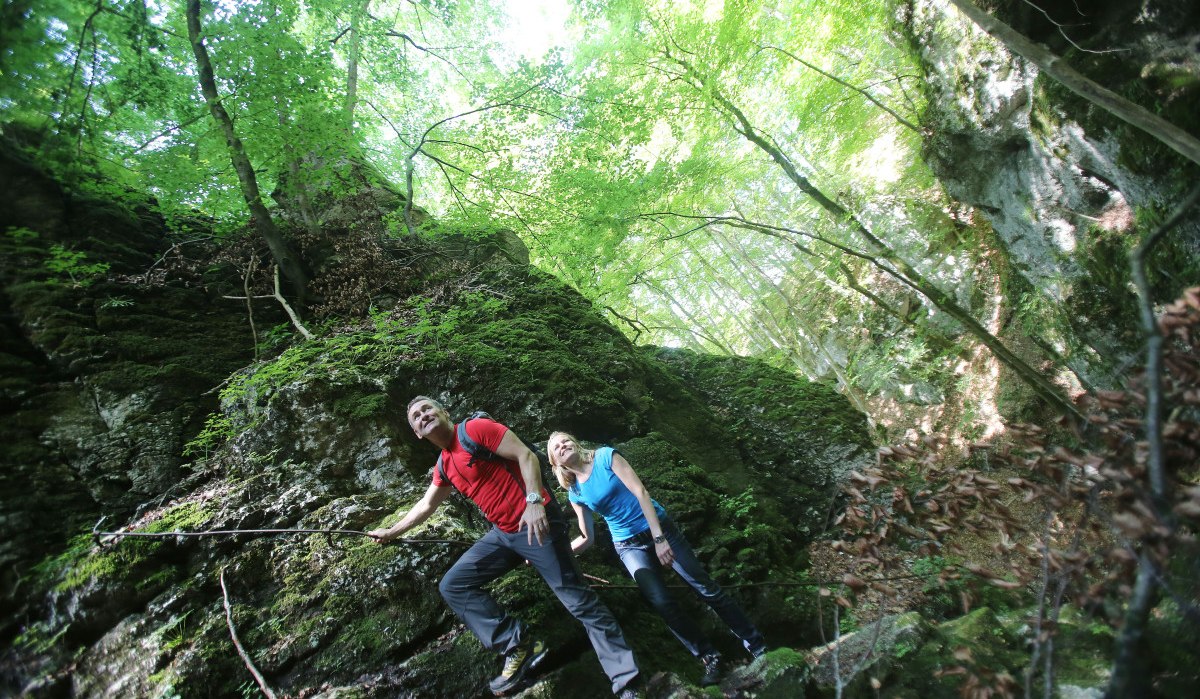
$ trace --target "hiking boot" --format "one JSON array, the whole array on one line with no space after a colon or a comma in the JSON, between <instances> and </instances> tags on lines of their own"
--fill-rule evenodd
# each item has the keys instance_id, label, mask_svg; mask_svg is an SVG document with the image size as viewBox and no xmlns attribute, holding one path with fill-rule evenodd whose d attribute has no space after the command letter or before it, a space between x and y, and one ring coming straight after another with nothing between
<instances>
[{"instance_id":1,"label":"hiking boot","mask_svg":"<svg viewBox=\"0 0 1200 699\"><path fill-rule=\"evenodd\" d=\"M505 657L505 663L500 675L490 681L489 687L493 693L499 696L504 694L519 686L527 673L531 669L543 659L547 650L541 639L520 645Z\"/></svg>"},{"instance_id":2,"label":"hiking boot","mask_svg":"<svg viewBox=\"0 0 1200 699\"><path fill-rule=\"evenodd\" d=\"M705 655L701 658L704 668L704 673L701 682L701 687L706 687L718 684L720 677L720 653L712 652Z\"/></svg>"}]
</instances>

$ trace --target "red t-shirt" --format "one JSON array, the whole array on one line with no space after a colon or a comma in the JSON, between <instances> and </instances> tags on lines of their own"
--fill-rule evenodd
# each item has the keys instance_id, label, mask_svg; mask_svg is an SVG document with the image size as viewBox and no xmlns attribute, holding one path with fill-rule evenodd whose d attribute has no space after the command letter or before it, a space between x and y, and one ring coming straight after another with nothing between
<instances>
[{"instance_id":1,"label":"red t-shirt","mask_svg":"<svg viewBox=\"0 0 1200 699\"><path fill-rule=\"evenodd\" d=\"M488 521L507 533L517 533L526 504L525 500L527 491L517 462L505 459L487 460L477 457L471 463L472 455L459 443L457 426L455 426L453 446L441 453L443 478L435 467L432 482L439 487L455 487L479 507ZM509 428L488 418L475 418L467 422L467 434L479 445L495 452ZM544 504L549 495L543 485L542 494Z\"/></svg>"}]
</instances>

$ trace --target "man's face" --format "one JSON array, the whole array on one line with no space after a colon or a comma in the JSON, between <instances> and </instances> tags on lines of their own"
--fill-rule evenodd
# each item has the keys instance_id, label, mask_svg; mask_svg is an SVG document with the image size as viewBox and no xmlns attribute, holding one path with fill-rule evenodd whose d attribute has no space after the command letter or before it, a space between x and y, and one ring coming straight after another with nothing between
<instances>
[{"instance_id":1,"label":"man's face","mask_svg":"<svg viewBox=\"0 0 1200 699\"><path fill-rule=\"evenodd\" d=\"M420 439L424 439L443 422L448 428L449 424L449 416L445 411L438 408L429 401L423 400L414 404L409 408L408 421L416 436Z\"/></svg>"}]
</instances>

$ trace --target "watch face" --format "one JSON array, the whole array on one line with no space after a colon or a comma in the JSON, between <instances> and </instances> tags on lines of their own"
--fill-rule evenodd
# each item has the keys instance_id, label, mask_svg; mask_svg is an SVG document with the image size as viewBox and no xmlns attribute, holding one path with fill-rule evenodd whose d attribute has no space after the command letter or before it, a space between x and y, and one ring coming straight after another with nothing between
<instances>
[{"instance_id":1,"label":"watch face","mask_svg":"<svg viewBox=\"0 0 1200 699\"><path fill-rule=\"evenodd\" d=\"M526 497L526 502L532 504L541 502L542 499L539 493L528 493Z\"/></svg>"}]
</instances>

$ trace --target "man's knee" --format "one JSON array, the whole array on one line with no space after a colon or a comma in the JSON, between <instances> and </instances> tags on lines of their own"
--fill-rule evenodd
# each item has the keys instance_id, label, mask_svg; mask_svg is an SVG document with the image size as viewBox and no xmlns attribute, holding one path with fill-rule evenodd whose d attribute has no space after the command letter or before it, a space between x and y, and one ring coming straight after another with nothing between
<instances>
[{"instance_id":1,"label":"man's knee","mask_svg":"<svg viewBox=\"0 0 1200 699\"><path fill-rule=\"evenodd\" d=\"M465 587L456 580L453 569L443 577L438 586L439 591L444 600L449 602L458 595L465 591Z\"/></svg>"}]
</instances>

